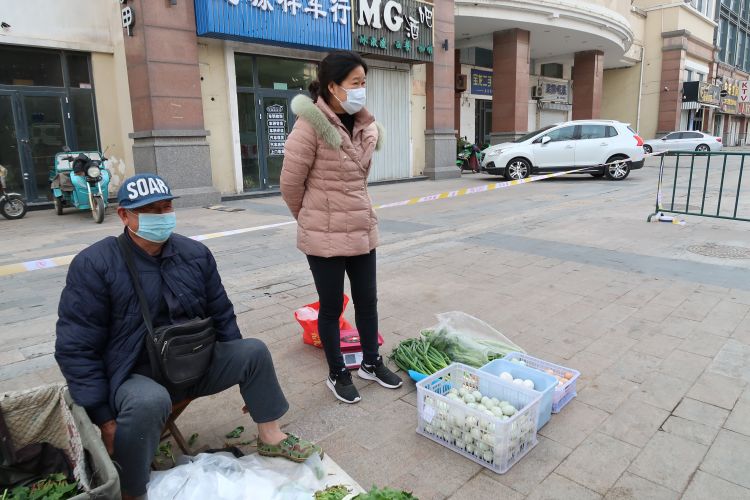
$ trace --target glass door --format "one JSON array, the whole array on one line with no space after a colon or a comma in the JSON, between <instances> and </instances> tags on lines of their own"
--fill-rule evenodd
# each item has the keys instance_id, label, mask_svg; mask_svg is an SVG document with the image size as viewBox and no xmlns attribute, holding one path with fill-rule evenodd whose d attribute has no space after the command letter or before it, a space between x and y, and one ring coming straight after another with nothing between
<instances>
[{"instance_id":1,"label":"glass door","mask_svg":"<svg viewBox=\"0 0 750 500\"><path fill-rule=\"evenodd\" d=\"M7 190L11 192L25 193L24 179L21 161L20 149L22 144L19 140L16 133L17 127L16 122L17 114L14 96L10 93L0 93L0 165L4 166L7 170L7 175L5 181Z\"/></svg>"},{"instance_id":2,"label":"glass door","mask_svg":"<svg viewBox=\"0 0 750 500\"><path fill-rule=\"evenodd\" d=\"M238 110L240 145L240 151L242 168L243 190L253 190L262 188L259 154L258 127L257 128L258 116L256 112L255 97L255 93L238 92Z\"/></svg>"},{"instance_id":3,"label":"glass door","mask_svg":"<svg viewBox=\"0 0 750 500\"><path fill-rule=\"evenodd\" d=\"M260 114L263 145L262 161L265 168L264 188L277 188L280 184L280 177L284 156L286 139L291 129L293 115L288 107L292 98L280 93L265 93L258 99L262 109Z\"/></svg>"}]
</instances>

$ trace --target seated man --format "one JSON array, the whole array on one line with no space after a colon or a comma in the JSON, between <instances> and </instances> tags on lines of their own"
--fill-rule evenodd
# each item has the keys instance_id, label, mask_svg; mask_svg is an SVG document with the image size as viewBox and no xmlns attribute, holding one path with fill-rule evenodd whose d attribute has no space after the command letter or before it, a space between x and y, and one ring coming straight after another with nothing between
<instances>
[{"instance_id":1,"label":"seated man","mask_svg":"<svg viewBox=\"0 0 750 500\"><path fill-rule=\"evenodd\" d=\"M205 245L172 232L176 221L171 199L175 198L164 181L154 174L140 174L125 180L118 194L118 214L124 224L124 239L130 249L153 320L154 327L185 322L195 317L212 318L216 336L212 360L203 378L195 385L181 391L170 391L154 380L144 340L147 332L137 295L117 238L108 237L83 250L71 263L60 301L55 356L75 401L86 409L93 422L100 427L103 441L118 467L124 499L145 495L152 462L173 403L183 399L212 395L238 384L248 411L258 427L258 452L263 455L284 457L299 462L322 450L316 445L281 431L278 420L289 408L277 380L271 356L266 346L258 339L242 339L233 307L221 282L214 257Z\"/></svg>"}]
</instances>

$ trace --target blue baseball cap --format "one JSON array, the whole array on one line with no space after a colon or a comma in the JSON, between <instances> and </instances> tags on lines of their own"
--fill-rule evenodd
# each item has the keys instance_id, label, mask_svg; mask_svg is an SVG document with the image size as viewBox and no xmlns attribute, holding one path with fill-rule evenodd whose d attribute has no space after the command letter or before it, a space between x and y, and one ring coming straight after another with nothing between
<instances>
[{"instance_id":1,"label":"blue baseball cap","mask_svg":"<svg viewBox=\"0 0 750 500\"><path fill-rule=\"evenodd\" d=\"M170 200L178 198L172 194L171 190L165 181L157 175L149 173L144 173L133 176L125 180L121 186L118 192L117 198L119 206L128 209L141 207L159 201Z\"/></svg>"}]
</instances>

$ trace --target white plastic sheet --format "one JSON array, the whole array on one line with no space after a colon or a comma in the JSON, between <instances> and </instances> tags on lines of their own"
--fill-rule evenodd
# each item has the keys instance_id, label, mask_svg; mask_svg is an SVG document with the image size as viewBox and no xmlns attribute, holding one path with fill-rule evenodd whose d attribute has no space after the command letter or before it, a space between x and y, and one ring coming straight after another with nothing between
<instances>
[{"instance_id":1,"label":"white plastic sheet","mask_svg":"<svg viewBox=\"0 0 750 500\"><path fill-rule=\"evenodd\" d=\"M247 499L290 500L310 500L315 492L325 488L327 476L325 468L319 456L315 455L302 464L297 464L282 458L273 458L261 457L256 454L237 458L228 453L200 454L194 457L184 457L188 462L163 472L153 472L148 487L147 500L243 500Z\"/></svg>"}]
</instances>

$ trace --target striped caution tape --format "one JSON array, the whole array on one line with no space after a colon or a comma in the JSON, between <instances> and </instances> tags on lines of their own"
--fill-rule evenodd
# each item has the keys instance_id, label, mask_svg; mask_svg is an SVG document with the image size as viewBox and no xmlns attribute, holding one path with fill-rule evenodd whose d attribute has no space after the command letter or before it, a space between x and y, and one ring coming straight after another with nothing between
<instances>
[{"instance_id":1,"label":"striped caution tape","mask_svg":"<svg viewBox=\"0 0 750 500\"><path fill-rule=\"evenodd\" d=\"M587 167L573 170L558 172L509 181L493 183L480 186L433 194L390 203L372 206L376 210L420 204L438 200L454 198L508 188L517 185L526 184L577 173L585 173L593 171L591 167ZM5 265L0 266L0 276L4 276L45 269L49 269L68 265L76 255L72 254L50 258ZM193 240L200 241L271 229L288 225L296 224L295 220L277 223L192 236ZM651 153L643 156L648 157L661 155L664 153ZM601 166L613 165L622 162L612 162Z\"/></svg>"}]
</instances>

